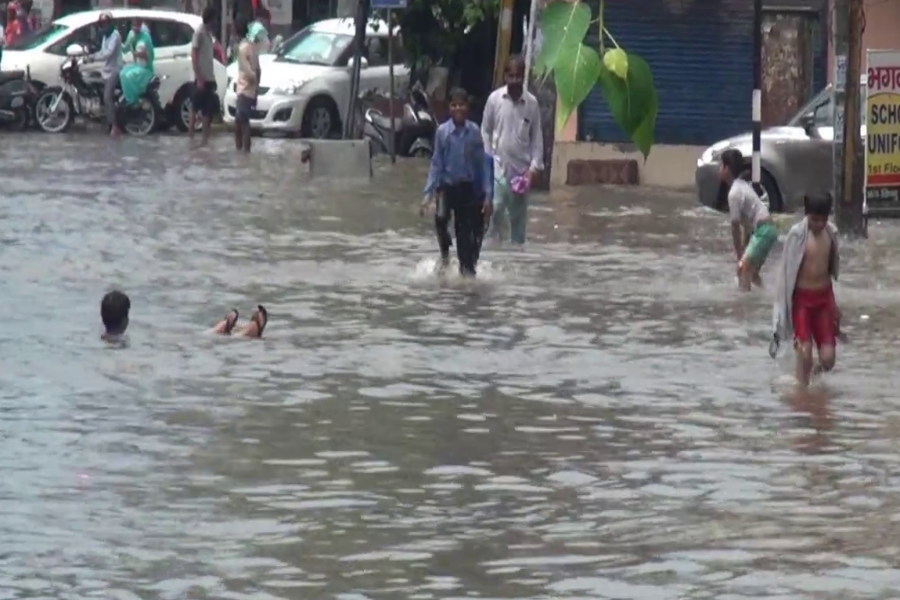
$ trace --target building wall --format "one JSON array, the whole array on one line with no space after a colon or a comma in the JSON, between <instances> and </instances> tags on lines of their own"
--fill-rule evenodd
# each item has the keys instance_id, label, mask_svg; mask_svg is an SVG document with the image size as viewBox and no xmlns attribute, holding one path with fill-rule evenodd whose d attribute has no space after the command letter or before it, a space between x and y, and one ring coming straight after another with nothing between
<instances>
[{"instance_id":1,"label":"building wall","mask_svg":"<svg viewBox=\"0 0 900 600\"><path fill-rule=\"evenodd\" d=\"M863 41L865 50L889 50L900 49L900 0L865 0L866 27L864 32ZM830 82L833 77L833 64L834 58L833 49L829 44L829 59L828 78ZM863 62L863 69L865 69L865 53L862 58ZM834 0L830 0L833 14Z\"/></svg>"}]
</instances>

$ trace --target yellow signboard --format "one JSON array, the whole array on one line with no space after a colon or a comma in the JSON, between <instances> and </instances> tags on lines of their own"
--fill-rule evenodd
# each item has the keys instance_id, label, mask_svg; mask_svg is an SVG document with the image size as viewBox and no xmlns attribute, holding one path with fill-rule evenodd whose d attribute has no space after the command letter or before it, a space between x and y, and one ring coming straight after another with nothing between
<instances>
[{"instance_id":1,"label":"yellow signboard","mask_svg":"<svg viewBox=\"0 0 900 600\"><path fill-rule=\"evenodd\" d=\"M867 51L866 149L866 199L868 205L900 202L900 51Z\"/></svg>"}]
</instances>

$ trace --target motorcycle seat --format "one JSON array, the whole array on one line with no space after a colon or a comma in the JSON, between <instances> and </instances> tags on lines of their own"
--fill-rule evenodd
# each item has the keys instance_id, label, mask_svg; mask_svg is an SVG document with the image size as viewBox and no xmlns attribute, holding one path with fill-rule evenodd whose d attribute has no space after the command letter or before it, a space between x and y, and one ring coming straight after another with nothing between
<instances>
[{"instance_id":1,"label":"motorcycle seat","mask_svg":"<svg viewBox=\"0 0 900 600\"><path fill-rule=\"evenodd\" d=\"M391 119L382 114L378 113L379 114L372 114L372 122L376 127L385 131L389 131L391 127ZM402 119L398 118L393 118L395 131L400 131L403 127Z\"/></svg>"},{"instance_id":2,"label":"motorcycle seat","mask_svg":"<svg viewBox=\"0 0 900 600\"><path fill-rule=\"evenodd\" d=\"M0 72L0 85L9 81L21 80L25 78L25 70L18 70L16 71L6 71Z\"/></svg>"}]
</instances>

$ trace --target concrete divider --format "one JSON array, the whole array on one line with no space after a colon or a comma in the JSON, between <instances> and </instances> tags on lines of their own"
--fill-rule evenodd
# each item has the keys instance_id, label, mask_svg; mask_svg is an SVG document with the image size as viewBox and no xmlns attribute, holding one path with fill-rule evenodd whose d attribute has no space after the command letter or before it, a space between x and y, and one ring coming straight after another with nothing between
<instances>
[{"instance_id":1,"label":"concrete divider","mask_svg":"<svg viewBox=\"0 0 900 600\"><path fill-rule=\"evenodd\" d=\"M369 179L373 176L370 144L368 140L326 140L304 139L300 141L310 149L309 161L311 177L351 179Z\"/></svg>"}]
</instances>

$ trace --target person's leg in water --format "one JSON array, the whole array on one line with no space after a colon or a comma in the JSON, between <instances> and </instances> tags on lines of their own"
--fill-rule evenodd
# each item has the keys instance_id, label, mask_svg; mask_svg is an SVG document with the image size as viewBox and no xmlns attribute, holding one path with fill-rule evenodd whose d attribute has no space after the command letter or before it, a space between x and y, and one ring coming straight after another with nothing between
<instances>
[{"instance_id":1,"label":"person's leg in water","mask_svg":"<svg viewBox=\"0 0 900 600\"><path fill-rule=\"evenodd\" d=\"M195 81L193 91L191 94L191 100L189 108L188 125L188 138L190 142L193 142L196 126L196 122L198 111L198 102L201 95L198 89L196 87L197 85Z\"/></svg>"},{"instance_id":2,"label":"person's leg in water","mask_svg":"<svg viewBox=\"0 0 900 600\"><path fill-rule=\"evenodd\" d=\"M834 367L836 362L836 346L839 328L836 305L833 292L833 288L829 287L822 295L822 302L812 316L812 332L818 348L818 362L813 369L814 373L830 372Z\"/></svg>"},{"instance_id":3,"label":"person's leg in water","mask_svg":"<svg viewBox=\"0 0 900 600\"><path fill-rule=\"evenodd\" d=\"M113 137L117 137L121 134L116 113L115 96L115 92L119 84L119 78L118 74L113 74L104 81L104 105L107 124Z\"/></svg>"},{"instance_id":4,"label":"person's leg in water","mask_svg":"<svg viewBox=\"0 0 900 600\"><path fill-rule=\"evenodd\" d=\"M509 215L510 231L510 238L513 243L518 244L524 244L526 237L528 198L528 194L513 194L511 193L507 203L507 210Z\"/></svg>"},{"instance_id":5,"label":"person's leg in water","mask_svg":"<svg viewBox=\"0 0 900 600\"><path fill-rule=\"evenodd\" d=\"M216 91L216 82L206 82L204 88L204 105L202 115L202 125L203 129L200 142L204 145L208 143L211 133L211 123L213 115L218 106L218 97Z\"/></svg>"},{"instance_id":6,"label":"person's leg in water","mask_svg":"<svg viewBox=\"0 0 900 600\"><path fill-rule=\"evenodd\" d=\"M509 220L508 215L508 208L512 193L509 183L503 178L499 179L495 179L493 185L494 207L489 228L488 235L501 242L509 239L506 232Z\"/></svg>"},{"instance_id":7,"label":"person's leg in water","mask_svg":"<svg viewBox=\"0 0 900 600\"><path fill-rule=\"evenodd\" d=\"M438 190L435 202L435 216L434 220L437 239L440 251L441 260L440 269L445 269L449 262L449 251L452 244L452 240L449 231L449 226L450 212L447 201L446 189Z\"/></svg>"},{"instance_id":8,"label":"person's leg in water","mask_svg":"<svg viewBox=\"0 0 900 600\"><path fill-rule=\"evenodd\" d=\"M453 211L459 269L461 276L475 276L475 264L477 253L475 246L477 237L474 229L475 225L474 220L481 216L473 214L480 208L474 198L473 185L468 182L448 186L446 191L448 205Z\"/></svg>"},{"instance_id":9,"label":"person's leg in water","mask_svg":"<svg viewBox=\"0 0 900 600\"><path fill-rule=\"evenodd\" d=\"M242 336L253 338L261 338L268 322L268 316L267 309L262 305L258 305L256 310L251 316L250 322L247 327L246 326L242 332Z\"/></svg>"},{"instance_id":10,"label":"person's leg in water","mask_svg":"<svg viewBox=\"0 0 900 600\"><path fill-rule=\"evenodd\" d=\"M239 312L238 309L234 308L214 327L214 333L222 335L230 335L237 324L239 316Z\"/></svg>"},{"instance_id":11,"label":"person's leg in water","mask_svg":"<svg viewBox=\"0 0 900 600\"><path fill-rule=\"evenodd\" d=\"M250 121L251 113L255 105L255 99L240 94L237 98L235 116L235 144L237 150L249 153L251 149L251 134Z\"/></svg>"},{"instance_id":12,"label":"person's leg in water","mask_svg":"<svg viewBox=\"0 0 900 600\"><path fill-rule=\"evenodd\" d=\"M765 221L758 224L754 232L745 246L745 251L742 259L739 264L738 274L741 287L745 290L749 290L752 284L762 287L760 272L761 268L778 239L777 229L769 222Z\"/></svg>"},{"instance_id":13,"label":"person's leg in water","mask_svg":"<svg viewBox=\"0 0 900 600\"><path fill-rule=\"evenodd\" d=\"M480 257L480 252L482 247L485 231L488 225L484 210L485 203L491 201L487 198L482 198L475 202L475 208L472 214L473 221L472 224L472 232L474 237L473 244L474 261L476 268Z\"/></svg>"}]
</instances>

